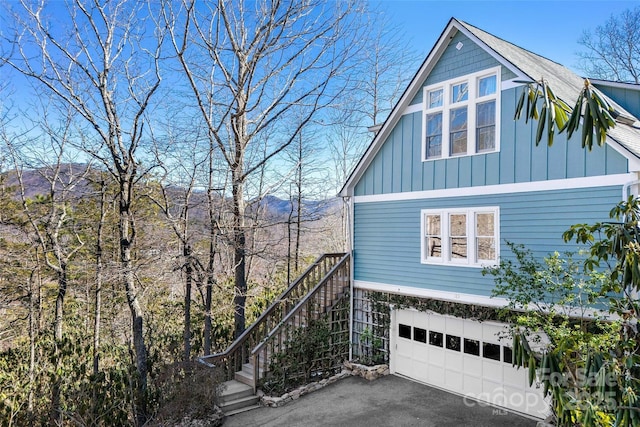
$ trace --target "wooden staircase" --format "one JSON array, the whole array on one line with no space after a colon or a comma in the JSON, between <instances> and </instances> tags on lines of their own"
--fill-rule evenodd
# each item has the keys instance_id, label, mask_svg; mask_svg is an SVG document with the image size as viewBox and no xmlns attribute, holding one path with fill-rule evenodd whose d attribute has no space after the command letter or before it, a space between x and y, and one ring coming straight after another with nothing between
<instances>
[{"instance_id":1,"label":"wooden staircase","mask_svg":"<svg viewBox=\"0 0 640 427\"><path fill-rule=\"evenodd\" d=\"M221 395L219 404L225 414L230 415L255 407L258 397L255 395L259 380L268 374L271 355L286 349L286 343L292 330L304 327L312 320L331 313L335 306L348 296L350 285L350 256L346 254L325 254L317 259L298 279L292 283L254 323L223 352L199 358L200 362L222 371L224 377L227 381Z\"/></svg>"}]
</instances>

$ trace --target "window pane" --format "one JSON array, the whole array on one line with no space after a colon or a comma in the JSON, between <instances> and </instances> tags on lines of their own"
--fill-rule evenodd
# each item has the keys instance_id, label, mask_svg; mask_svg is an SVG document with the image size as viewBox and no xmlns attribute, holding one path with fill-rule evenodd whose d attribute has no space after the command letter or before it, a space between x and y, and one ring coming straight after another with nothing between
<instances>
[{"instance_id":1,"label":"window pane","mask_svg":"<svg viewBox=\"0 0 640 427\"><path fill-rule=\"evenodd\" d=\"M450 233L452 237L461 237L466 236L466 214L462 213L463 214L450 214Z\"/></svg>"},{"instance_id":2,"label":"window pane","mask_svg":"<svg viewBox=\"0 0 640 427\"><path fill-rule=\"evenodd\" d=\"M452 94L451 102L454 103L460 102L468 100L468 85L466 82L460 84L452 85L451 89L452 89L451 96Z\"/></svg>"},{"instance_id":3,"label":"window pane","mask_svg":"<svg viewBox=\"0 0 640 427\"><path fill-rule=\"evenodd\" d=\"M477 106L477 127L491 126L495 124L495 101L488 101L490 102L479 103Z\"/></svg>"},{"instance_id":4,"label":"window pane","mask_svg":"<svg viewBox=\"0 0 640 427\"><path fill-rule=\"evenodd\" d=\"M402 338L411 339L411 326L402 324L399 324L399 328L398 333L399 337Z\"/></svg>"},{"instance_id":5,"label":"window pane","mask_svg":"<svg viewBox=\"0 0 640 427\"><path fill-rule=\"evenodd\" d=\"M441 248L442 246L441 237L427 237L427 256L429 257L440 258L442 255Z\"/></svg>"},{"instance_id":6,"label":"window pane","mask_svg":"<svg viewBox=\"0 0 640 427\"><path fill-rule=\"evenodd\" d=\"M441 107L443 104L443 89L438 89L429 92L428 108L432 108Z\"/></svg>"},{"instance_id":7,"label":"window pane","mask_svg":"<svg viewBox=\"0 0 640 427\"><path fill-rule=\"evenodd\" d=\"M437 215L426 215L426 227L425 234L427 238L427 257L435 257L439 258L442 256L441 249L442 244L441 241L441 218L439 214Z\"/></svg>"},{"instance_id":8,"label":"window pane","mask_svg":"<svg viewBox=\"0 0 640 427\"><path fill-rule=\"evenodd\" d=\"M494 213L476 213L476 256L477 260L496 260L495 245L495 232Z\"/></svg>"},{"instance_id":9,"label":"window pane","mask_svg":"<svg viewBox=\"0 0 640 427\"><path fill-rule=\"evenodd\" d=\"M487 213L476 213L476 233L478 236L493 237L495 234L495 230L494 215L491 211Z\"/></svg>"},{"instance_id":10,"label":"window pane","mask_svg":"<svg viewBox=\"0 0 640 427\"><path fill-rule=\"evenodd\" d=\"M450 235L450 259L466 259L467 257L466 219L466 214L452 214L450 217L449 231Z\"/></svg>"},{"instance_id":11,"label":"window pane","mask_svg":"<svg viewBox=\"0 0 640 427\"><path fill-rule=\"evenodd\" d=\"M478 95L479 97L488 95L496 93L496 76L487 76L489 77L480 78L478 82Z\"/></svg>"},{"instance_id":12,"label":"window pane","mask_svg":"<svg viewBox=\"0 0 640 427\"><path fill-rule=\"evenodd\" d=\"M512 349L508 347L503 347L503 361L506 363L512 364Z\"/></svg>"},{"instance_id":13,"label":"window pane","mask_svg":"<svg viewBox=\"0 0 640 427\"><path fill-rule=\"evenodd\" d=\"M427 234L430 235L438 235L438 237L441 233L440 231L441 229L441 218L439 214L437 215L427 215Z\"/></svg>"},{"instance_id":14,"label":"window pane","mask_svg":"<svg viewBox=\"0 0 640 427\"><path fill-rule=\"evenodd\" d=\"M431 331L429 333L429 344L434 346L443 347L443 333L439 332Z\"/></svg>"},{"instance_id":15,"label":"window pane","mask_svg":"<svg viewBox=\"0 0 640 427\"><path fill-rule=\"evenodd\" d=\"M478 128L476 134L477 142L477 146L476 148L477 152L489 151L493 151L495 148L495 126L488 126L490 127Z\"/></svg>"},{"instance_id":16,"label":"window pane","mask_svg":"<svg viewBox=\"0 0 640 427\"><path fill-rule=\"evenodd\" d=\"M426 116L426 154L427 158L440 157L442 150L442 113L438 113L434 114L430 114Z\"/></svg>"},{"instance_id":17,"label":"window pane","mask_svg":"<svg viewBox=\"0 0 640 427\"><path fill-rule=\"evenodd\" d=\"M427 339L426 340L427 333L428 332L424 329L414 327L414 340L419 342L426 343Z\"/></svg>"},{"instance_id":18,"label":"window pane","mask_svg":"<svg viewBox=\"0 0 640 427\"><path fill-rule=\"evenodd\" d=\"M476 252L478 260L486 260L491 261L496 260L494 238L477 238L477 243Z\"/></svg>"},{"instance_id":19,"label":"window pane","mask_svg":"<svg viewBox=\"0 0 640 427\"><path fill-rule=\"evenodd\" d=\"M491 359L493 360L500 361L500 345L485 342L484 344L483 342L483 358Z\"/></svg>"},{"instance_id":20,"label":"window pane","mask_svg":"<svg viewBox=\"0 0 640 427\"><path fill-rule=\"evenodd\" d=\"M452 109L450 113L450 155L465 154L467 150L467 107L462 107L464 108Z\"/></svg>"},{"instance_id":21,"label":"window pane","mask_svg":"<svg viewBox=\"0 0 640 427\"><path fill-rule=\"evenodd\" d=\"M464 353L472 355L479 356L480 354L480 344L478 340L474 340L465 338L464 341Z\"/></svg>"},{"instance_id":22,"label":"window pane","mask_svg":"<svg viewBox=\"0 0 640 427\"><path fill-rule=\"evenodd\" d=\"M446 338L446 348L450 350L456 351L460 351L461 349L461 338L457 336L447 335Z\"/></svg>"},{"instance_id":23,"label":"window pane","mask_svg":"<svg viewBox=\"0 0 640 427\"><path fill-rule=\"evenodd\" d=\"M491 101L478 104L476 111L476 148L477 152L487 151L495 149L495 101Z\"/></svg>"}]
</instances>

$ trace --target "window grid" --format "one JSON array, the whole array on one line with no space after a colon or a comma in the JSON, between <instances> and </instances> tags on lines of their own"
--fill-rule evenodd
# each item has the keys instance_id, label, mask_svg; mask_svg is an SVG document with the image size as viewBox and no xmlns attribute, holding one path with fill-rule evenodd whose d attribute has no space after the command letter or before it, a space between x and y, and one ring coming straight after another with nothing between
<instances>
[{"instance_id":1,"label":"window grid","mask_svg":"<svg viewBox=\"0 0 640 427\"><path fill-rule=\"evenodd\" d=\"M499 207L475 207L471 208L439 209L426 209L421 211L421 228L422 232L421 247L421 262L428 264L439 264L478 267L497 264L499 256ZM438 242L441 246L437 247Z\"/></svg>"},{"instance_id":2,"label":"window grid","mask_svg":"<svg viewBox=\"0 0 640 427\"><path fill-rule=\"evenodd\" d=\"M499 136L496 124L499 107L500 85L500 66L492 69L432 85L424 88L423 114L423 161L497 151L499 147Z\"/></svg>"}]
</instances>

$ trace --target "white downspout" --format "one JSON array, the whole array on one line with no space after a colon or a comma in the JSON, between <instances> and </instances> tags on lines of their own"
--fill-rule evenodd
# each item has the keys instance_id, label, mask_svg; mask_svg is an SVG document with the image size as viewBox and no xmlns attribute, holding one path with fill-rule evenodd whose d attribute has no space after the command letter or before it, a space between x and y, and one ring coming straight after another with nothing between
<instances>
[{"instance_id":1,"label":"white downspout","mask_svg":"<svg viewBox=\"0 0 640 427\"><path fill-rule=\"evenodd\" d=\"M353 339L354 313L354 277L353 246L353 197L345 196L343 198L343 202L346 206L346 211L347 219L346 221L347 227L345 239L346 245L346 251L350 256L350 275L349 279L350 293L350 311L349 334L349 339L350 343L349 348L349 360L353 360L353 347L352 343Z\"/></svg>"},{"instance_id":2,"label":"white downspout","mask_svg":"<svg viewBox=\"0 0 640 427\"><path fill-rule=\"evenodd\" d=\"M625 201L627 200L629 196L634 195L632 196L638 197L639 191L640 179L636 179L636 180L628 182L623 185L622 194L622 200ZM637 290L633 290L630 292L632 300L639 300L639 295ZM636 176L640 178L640 172L636 172Z\"/></svg>"}]
</instances>

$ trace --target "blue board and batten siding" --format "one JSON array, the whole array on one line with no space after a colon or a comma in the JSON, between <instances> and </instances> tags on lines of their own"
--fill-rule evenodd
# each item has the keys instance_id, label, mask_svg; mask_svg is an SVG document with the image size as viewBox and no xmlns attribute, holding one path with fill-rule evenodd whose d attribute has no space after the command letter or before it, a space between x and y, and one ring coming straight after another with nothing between
<instances>
[{"instance_id":1,"label":"blue board and batten siding","mask_svg":"<svg viewBox=\"0 0 640 427\"><path fill-rule=\"evenodd\" d=\"M386 284L424 289L490 296L493 285L492 277L480 275L481 268L422 264L420 260L421 252L421 241L420 218L422 209L492 206L500 206L500 246L501 258L513 257L504 241L523 244L537 255L543 256L554 251L569 251L578 249L562 241L562 233L575 223L591 223L607 219L610 208L621 200L621 186L594 188L558 190L475 196L360 203L354 204L354 280L359 281Z\"/></svg>"},{"instance_id":2,"label":"blue board and batten siding","mask_svg":"<svg viewBox=\"0 0 640 427\"><path fill-rule=\"evenodd\" d=\"M636 88L612 87L595 83L594 85L601 91L612 99L635 117L640 119L640 98L639 94L640 90L640 85Z\"/></svg>"},{"instance_id":3,"label":"blue board and batten siding","mask_svg":"<svg viewBox=\"0 0 640 427\"><path fill-rule=\"evenodd\" d=\"M575 135L568 142L565 132L556 136L550 148L544 141L536 147L534 140L536 122L525 123L524 119L514 120L515 105L522 88L512 88L501 92L500 148L499 152L426 161L422 161L422 112L403 115L355 187L355 196L441 189L515 183L627 173L628 160L608 145L603 147L595 146L591 152L584 150L579 143L579 135Z\"/></svg>"},{"instance_id":4,"label":"blue board and batten siding","mask_svg":"<svg viewBox=\"0 0 640 427\"><path fill-rule=\"evenodd\" d=\"M501 64L494 57L490 55L460 32L458 32L451 40L424 82L422 86L427 86L495 67ZM514 78L516 75L503 66L501 74L502 81ZM421 104L423 99L423 92L419 91L410 103L412 105ZM459 50L457 47L458 43L462 43L462 46Z\"/></svg>"}]
</instances>

